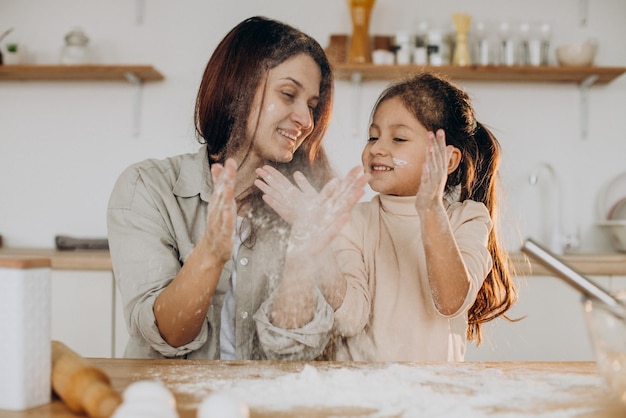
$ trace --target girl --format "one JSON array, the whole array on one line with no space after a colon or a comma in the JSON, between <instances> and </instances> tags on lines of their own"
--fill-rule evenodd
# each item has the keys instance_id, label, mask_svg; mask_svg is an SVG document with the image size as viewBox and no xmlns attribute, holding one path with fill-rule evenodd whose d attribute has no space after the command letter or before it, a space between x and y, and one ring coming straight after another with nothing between
<instances>
[{"instance_id":1,"label":"girl","mask_svg":"<svg viewBox=\"0 0 626 418\"><path fill-rule=\"evenodd\" d=\"M324 245L346 221L350 211L362 195L367 178L358 169L341 181L329 182L320 195L321 201L332 205L311 205L308 214L326 221L322 230L311 230L302 212L278 213L265 204L255 183L255 170L267 164L299 181L306 175L316 182L309 192L316 192L333 177L321 141L329 123L333 96L333 76L322 47L314 39L289 25L260 16L243 20L223 38L208 62L197 94L195 113L196 131L202 145L197 153L135 163L119 177L110 198L107 215L110 250L115 278L122 297L129 336L125 357L159 358L164 357L222 359L315 359L327 344L333 325L333 309L342 301L317 284L316 270L301 268L323 252ZM290 196L275 196L278 204Z\"/></svg>"},{"instance_id":2,"label":"girl","mask_svg":"<svg viewBox=\"0 0 626 418\"><path fill-rule=\"evenodd\" d=\"M375 105L367 143L362 153L364 171L371 175L370 187L378 193L370 202L362 202L355 208L350 222L335 242L339 267L346 280L361 282L368 292L348 294L336 314L337 347L336 358L341 360L402 361L463 361L467 339L481 342L481 324L505 313L516 300L516 293L495 226L497 201L497 172L500 155L499 143L487 128L476 120L468 94L441 78L427 72L413 78L393 84L384 91ZM364 294L369 303L361 303Z\"/></svg>"}]
</instances>

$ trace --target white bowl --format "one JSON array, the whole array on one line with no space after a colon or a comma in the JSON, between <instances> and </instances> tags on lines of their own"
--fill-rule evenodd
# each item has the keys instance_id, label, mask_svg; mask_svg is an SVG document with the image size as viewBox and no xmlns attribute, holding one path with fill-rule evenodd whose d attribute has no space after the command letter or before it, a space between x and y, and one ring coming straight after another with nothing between
<instances>
[{"instance_id":1,"label":"white bowl","mask_svg":"<svg viewBox=\"0 0 626 418\"><path fill-rule=\"evenodd\" d=\"M589 66L593 65L597 49L596 43L589 41L582 43L569 44L558 46L556 49L556 55L558 63L562 66Z\"/></svg>"},{"instance_id":2,"label":"white bowl","mask_svg":"<svg viewBox=\"0 0 626 418\"><path fill-rule=\"evenodd\" d=\"M603 227L609 233L612 243L616 250L622 252L626 252L626 220L622 219L618 219L614 220L608 220L596 223L597 225Z\"/></svg>"}]
</instances>

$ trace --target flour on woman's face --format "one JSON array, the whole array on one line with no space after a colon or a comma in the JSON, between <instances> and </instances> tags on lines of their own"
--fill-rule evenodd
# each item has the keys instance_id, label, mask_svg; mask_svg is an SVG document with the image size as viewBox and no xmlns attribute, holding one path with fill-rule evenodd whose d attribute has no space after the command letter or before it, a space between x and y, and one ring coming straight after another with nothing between
<instances>
[{"instance_id":1,"label":"flour on woman's face","mask_svg":"<svg viewBox=\"0 0 626 418\"><path fill-rule=\"evenodd\" d=\"M268 71L266 82L261 82L256 92L248 122L248 130L250 135L254 135L254 142L252 151L262 160L284 163L291 161L295 152L305 139L310 135L314 128L313 110L317 107L320 95L321 73L319 65L309 56L305 54L298 54Z\"/></svg>"}]
</instances>

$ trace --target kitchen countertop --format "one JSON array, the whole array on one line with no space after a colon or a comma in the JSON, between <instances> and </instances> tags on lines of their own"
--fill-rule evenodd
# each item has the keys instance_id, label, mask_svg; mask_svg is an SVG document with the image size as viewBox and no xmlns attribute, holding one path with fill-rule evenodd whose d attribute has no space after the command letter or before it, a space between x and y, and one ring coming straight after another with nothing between
<instances>
[{"instance_id":1,"label":"kitchen countertop","mask_svg":"<svg viewBox=\"0 0 626 418\"><path fill-rule=\"evenodd\" d=\"M51 263L51 268L58 270L112 270L112 265L108 250L85 250L63 251L57 250L53 248L36 248L0 247L0 257L13 258L20 258L24 257L31 258L49 258Z\"/></svg>"},{"instance_id":2,"label":"kitchen countertop","mask_svg":"<svg viewBox=\"0 0 626 418\"><path fill-rule=\"evenodd\" d=\"M51 248L34 248L0 247L0 257L19 257L50 258L52 269L67 270L113 270L108 250L86 250L62 251ZM571 253L559 257L567 264L580 273L591 276L617 276L626 275L626 253ZM524 276L548 276L553 274L543 266L535 262L530 262L521 251L509 254L515 271L515 275Z\"/></svg>"},{"instance_id":3,"label":"kitchen countertop","mask_svg":"<svg viewBox=\"0 0 626 418\"><path fill-rule=\"evenodd\" d=\"M249 406L251 418L362 417L390 417L443 416L504 417L508 416L581 417L624 417L626 406L613 399L593 362L509 362L423 363L369 363L242 361L124 359L85 359L109 375L114 389L121 393L132 382L140 380L160 380L175 395L179 418L195 418L198 405L213 390L225 391ZM58 399L52 403L18 412L0 411L1 416L7 418L37 417L42 418L65 418L76 417Z\"/></svg>"}]
</instances>

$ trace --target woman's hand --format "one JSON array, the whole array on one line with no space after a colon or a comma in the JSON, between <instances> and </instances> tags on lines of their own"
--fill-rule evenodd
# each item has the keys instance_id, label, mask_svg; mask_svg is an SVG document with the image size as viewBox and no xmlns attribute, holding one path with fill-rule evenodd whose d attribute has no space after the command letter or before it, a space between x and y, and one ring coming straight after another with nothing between
<instances>
[{"instance_id":1,"label":"woman's hand","mask_svg":"<svg viewBox=\"0 0 626 418\"><path fill-rule=\"evenodd\" d=\"M233 248L233 235L237 211L236 204L234 197L234 185L237 167L237 162L233 159L227 159L224 166L216 163L211 166L211 173L213 181L213 192L208 206L207 215L207 222L204 234L204 238L209 246L211 255L212 253L218 260L225 262L231 257Z\"/></svg>"},{"instance_id":2,"label":"woman's hand","mask_svg":"<svg viewBox=\"0 0 626 418\"><path fill-rule=\"evenodd\" d=\"M363 188L369 179L369 175L364 175L361 167L354 167L344 179L335 178L327 183L318 194L301 172L294 173L294 185L278 171L270 166L265 166L255 171L260 178L254 184L264 192L263 200L291 225L291 231L287 247L287 257L278 291L272 305L270 320L274 325L284 328L299 328L310 322L315 315L316 303L314 288L317 286L334 310L342 303L346 289L346 280L336 280L339 275L320 275L320 262L334 264L332 254L324 253L331 251L329 244L348 220L352 209L364 193Z\"/></svg>"},{"instance_id":3,"label":"woman's hand","mask_svg":"<svg viewBox=\"0 0 626 418\"><path fill-rule=\"evenodd\" d=\"M343 226L349 219L351 210L364 194L363 188L369 179L369 175L363 174L362 168L358 166L353 168L344 179L336 178L328 182L318 194L301 172L294 173L295 185L277 170L270 166L265 166L256 170L257 175L262 179L255 180L255 185L264 192L263 200L271 207L286 221L292 225L291 234L291 244L299 247L303 245L307 245L307 250L316 253L329 244Z\"/></svg>"},{"instance_id":4,"label":"woman's hand","mask_svg":"<svg viewBox=\"0 0 626 418\"><path fill-rule=\"evenodd\" d=\"M422 170L419 188L416 195L416 201L415 206L418 212L422 210L429 210L442 204L448 173L448 167L453 146L446 146L445 137L445 130L439 129L436 133L428 132L427 135L428 142L426 152L426 158Z\"/></svg>"},{"instance_id":5,"label":"woman's hand","mask_svg":"<svg viewBox=\"0 0 626 418\"><path fill-rule=\"evenodd\" d=\"M175 348L187 344L195 338L206 324L206 315L219 280L223 266L232 257L233 245L233 235L236 217L236 203L234 197L234 185L238 163L229 158L224 165L214 164L210 167L213 181L213 191L208 205L205 232L189 256L176 276L156 298L153 309L159 331L166 342Z\"/></svg>"}]
</instances>

